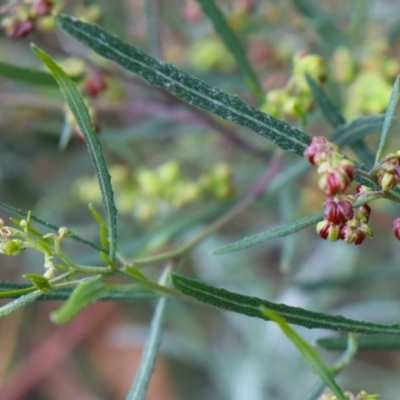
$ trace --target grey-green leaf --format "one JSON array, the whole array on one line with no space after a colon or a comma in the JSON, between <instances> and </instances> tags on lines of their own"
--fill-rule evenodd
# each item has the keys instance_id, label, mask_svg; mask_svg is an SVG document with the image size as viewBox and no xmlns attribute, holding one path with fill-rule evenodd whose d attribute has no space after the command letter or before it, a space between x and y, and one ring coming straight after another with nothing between
<instances>
[{"instance_id":1,"label":"grey-green leaf","mask_svg":"<svg viewBox=\"0 0 400 400\"><path fill-rule=\"evenodd\" d=\"M39 57L52 73L59 86L64 98L75 118L87 144L90 157L95 170L102 195L103 205L107 220L109 232L109 240L110 244L109 257L113 262L115 260L116 244L117 235L116 218L117 213L114 201L111 180L102 151L102 147L94 128L87 108L80 94L75 85L63 70L44 51L33 45L32 48L33 52Z\"/></svg>"},{"instance_id":2,"label":"grey-green leaf","mask_svg":"<svg viewBox=\"0 0 400 400\"><path fill-rule=\"evenodd\" d=\"M386 112L381 134L377 152L376 151L375 164L378 163L385 145L387 138L387 136L391 126L397 106L399 94L399 76L397 76L395 82L394 82L388 107Z\"/></svg>"},{"instance_id":3,"label":"grey-green leaf","mask_svg":"<svg viewBox=\"0 0 400 400\"><path fill-rule=\"evenodd\" d=\"M296 232L301 230L322 220L323 218L322 212L311 216L300 219L294 222L289 223L269 230L243 239L223 246L213 251L212 254L223 254L246 249L260 244L269 240L288 235Z\"/></svg>"},{"instance_id":4,"label":"grey-green leaf","mask_svg":"<svg viewBox=\"0 0 400 400\"><path fill-rule=\"evenodd\" d=\"M65 15L57 16L58 25L66 32L102 56L115 62L124 68L137 74L153 85L161 87L173 95L187 102L216 115L226 120L231 121L270 140L284 150L289 151L301 156L311 140L310 136L284 122L274 118L262 112L235 96L230 95L194 77L179 70L169 63L157 60L149 56L142 51L128 44L97 26L81 22L73 17Z\"/></svg>"},{"instance_id":5,"label":"grey-green leaf","mask_svg":"<svg viewBox=\"0 0 400 400\"><path fill-rule=\"evenodd\" d=\"M314 100L319 107L323 115L327 121L332 127L336 128L346 123L346 121L339 109L333 102L321 86L307 73L306 76L307 82L312 92Z\"/></svg>"},{"instance_id":6,"label":"grey-green leaf","mask_svg":"<svg viewBox=\"0 0 400 400\"><path fill-rule=\"evenodd\" d=\"M339 145L344 145L342 144L350 145L362 139L369 134L380 132L382 128L385 116L381 115L373 115L369 116L363 116L356 119L348 123L337 128L330 139Z\"/></svg>"},{"instance_id":7,"label":"grey-green leaf","mask_svg":"<svg viewBox=\"0 0 400 400\"><path fill-rule=\"evenodd\" d=\"M149 383L154 370L156 360L158 351L161 344L161 339L167 301L166 297L161 297L157 303L152 321L150 327L150 331L145 346L139 369L132 386L127 396L126 400L144 400L146 396Z\"/></svg>"},{"instance_id":8,"label":"grey-green leaf","mask_svg":"<svg viewBox=\"0 0 400 400\"><path fill-rule=\"evenodd\" d=\"M4 77L26 83L43 86L50 86L57 87L57 84L55 80L52 75L46 72L23 67L21 67L3 62L0 62L0 75Z\"/></svg>"},{"instance_id":9,"label":"grey-green leaf","mask_svg":"<svg viewBox=\"0 0 400 400\"><path fill-rule=\"evenodd\" d=\"M294 307L276 303L254 297L250 297L208 285L200 281L191 279L181 275L175 274L171 274L172 281L176 289L182 293L196 300L215 307L235 312L241 314L266 320L268 319L259 311L262 308L273 311L285 319L289 323L303 326L310 329L319 328L348 332L368 334L378 334L382 333L394 335L400 335L400 324L386 325L354 320L337 315L332 315L306 310L298 307Z\"/></svg>"},{"instance_id":10,"label":"grey-green leaf","mask_svg":"<svg viewBox=\"0 0 400 400\"><path fill-rule=\"evenodd\" d=\"M334 375L329 368L324 362L316 350L312 347L293 329L289 326L285 319L270 310L263 309L262 312L267 318L277 323L283 332L298 350L305 360L315 373L319 375L320 377L336 396L338 399L347 400L345 395L334 379Z\"/></svg>"},{"instance_id":11,"label":"grey-green leaf","mask_svg":"<svg viewBox=\"0 0 400 400\"><path fill-rule=\"evenodd\" d=\"M234 32L229 25L221 11L214 0L196 0L200 5L203 11L208 17L212 23L214 28L218 33L244 75L251 91L260 104L264 101L265 97L258 78L255 72L251 66L246 56L245 50Z\"/></svg>"},{"instance_id":12,"label":"grey-green leaf","mask_svg":"<svg viewBox=\"0 0 400 400\"><path fill-rule=\"evenodd\" d=\"M83 281L76 287L66 302L57 310L51 313L51 320L57 324L63 324L69 321L81 310L92 303L107 295L107 291L101 276L94 276Z\"/></svg>"},{"instance_id":13,"label":"grey-green leaf","mask_svg":"<svg viewBox=\"0 0 400 400\"><path fill-rule=\"evenodd\" d=\"M357 338L358 346L358 351L400 351L400 336L388 335L370 335L366 336L360 336ZM332 337L330 338L323 338L316 341L317 345L331 351L340 351L346 348L346 337Z\"/></svg>"},{"instance_id":14,"label":"grey-green leaf","mask_svg":"<svg viewBox=\"0 0 400 400\"><path fill-rule=\"evenodd\" d=\"M322 213L318 213L311 216L305 217L296 221L274 228L269 230L243 239L223 246L213 251L213 254L223 254L246 249L257 245L269 240L288 235L294 233L320 221L324 218ZM364 198L353 203L353 207L357 207L369 201L379 200L380 196L371 195L366 198Z\"/></svg>"}]
</instances>

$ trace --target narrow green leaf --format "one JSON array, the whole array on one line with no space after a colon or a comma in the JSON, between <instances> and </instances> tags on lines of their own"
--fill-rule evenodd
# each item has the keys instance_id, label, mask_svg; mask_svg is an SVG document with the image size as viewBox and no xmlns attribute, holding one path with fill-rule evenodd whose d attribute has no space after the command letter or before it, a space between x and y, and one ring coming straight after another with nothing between
<instances>
[{"instance_id":1,"label":"narrow green leaf","mask_svg":"<svg viewBox=\"0 0 400 400\"><path fill-rule=\"evenodd\" d=\"M350 364L357 352L358 346L357 340L353 334L349 334L347 339L347 346L344 353L331 369L331 370L336 376L345 366ZM313 387L301 400L317 400L323 392L325 390L326 386L325 382L318 382Z\"/></svg>"},{"instance_id":2,"label":"narrow green leaf","mask_svg":"<svg viewBox=\"0 0 400 400\"><path fill-rule=\"evenodd\" d=\"M310 143L312 137L282 121L276 119L260 111L236 97L228 94L196 78L177 69L171 64L154 59L140 50L125 43L115 36L108 33L97 26L81 22L71 16L61 15L57 17L58 25L67 33L102 56L115 62L124 68L137 74L150 83L164 89L179 98L202 109L212 113L226 120L231 121L270 140L284 150L289 151L302 156L306 146Z\"/></svg>"},{"instance_id":3,"label":"narrow green leaf","mask_svg":"<svg viewBox=\"0 0 400 400\"><path fill-rule=\"evenodd\" d=\"M145 345L139 369L132 386L127 396L126 400L144 400L146 396L149 383L154 370L156 360L158 351L161 344L162 330L165 317L165 312L167 303L167 299L165 297L161 297L158 301L150 327L150 332Z\"/></svg>"},{"instance_id":4,"label":"narrow green leaf","mask_svg":"<svg viewBox=\"0 0 400 400\"><path fill-rule=\"evenodd\" d=\"M345 144L350 145L362 139L369 134L380 132L385 118L383 115L372 115L370 116L363 116L356 119L351 122L341 126L336 129L330 139L339 145Z\"/></svg>"},{"instance_id":5,"label":"narrow green leaf","mask_svg":"<svg viewBox=\"0 0 400 400\"><path fill-rule=\"evenodd\" d=\"M117 232L116 223L116 209L114 201L110 175L108 171L102 151L102 147L91 121L88 110L79 92L74 84L66 74L44 51L33 45L32 50L43 62L49 69L58 83L63 96L75 118L87 144L90 157L96 173L102 195L103 205L106 216L108 222L110 247L109 252L109 257L113 263L115 259Z\"/></svg>"},{"instance_id":6,"label":"narrow green leaf","mask_svg":"<svg viewBox=\"0 0 400 400\"><path fill-rule=\"evenodd\" d=\"M128 273L130 275L136 279L140 281L146 281L148 282L149 280L140 270L136 268L131 266L128 266L124 268L124 272Z\"/></svg>"},{"instance_id":7,"label":"narrow green leaf","mask_svg":"<svg viewBox=\"0 0 400 400\"><path fill-rule=\"evenodd\" d=\"M366 336L361 336L357 338L358 346L359 351L400 351L400 336L388 335L370 335ZM331 351L340 351L346 348L346 337L332 337L330 338L323 338L316 341L317 345Z\"/></svg>"},{"instance_id":8,"label":"narrow green leaf","mask_svg":"<svg viewBox=\"0 0 400 400\"><path fill-rule=\"evenodd\" d=\"M40 275L36 274L25 274L23 277L30 280L36 288L43 292L44 292L48 291L52 289L52 286L48 280L44 277Z\"/></svg>"},{"instance_id":9,"label":"narrow green leaf","mask_svg":"<svg viewBox=\"0 0 400 400\"><path fill-rule=\"evenodd\" d=\"M28 304L39 298L43 293L39 290L36 290L32 292L21 296L15 300L1 307L0 308L0 318L11 313Z\"/></svg>"},{"instance_id":10,"label":"narrow green leaf","mask_svg":"<svg viewBox=\"0 0 400 400\"><path fill-rule=\"evenodd\" d=\"M346 121L339 109L333 102L322 87L307 73L306 76L307 82L312 92L314 100L319 107L323 115L327 121L332 127L337 128L342 125L346 123Z\"/></svg>"},{"instance_id":11,"label":"narrow green leaf","mask_svg":"<svg viewBox=\"0 0 400 400\"><path fill-rule=\"evenodd\" d=\"M43 71L31 69L23 67L16 66L8 63L0 62L0 75L7 78L27 83L43 86L50 86L57 87L57 84L55 80L52 75Z\"/></svg>"},{"instance_id":12,"label":"narrow green leaf","mask_svg":"<svg viewBox=\"0 0 400 400\"><path fill-rule=\"evenodd\" d=\"M69 231L67 236L76 241L86 245L94 249L102 251L104 249L96 244L81 237L73 232ZM28 212L22 210L9 205L2 202L0 202L0 208L10 212L14 214L22 216L24 218L28 218ZM61 228L41 219L31 213L30 217L31 221L34 221L41 225L46 227L56 232Z\"/></svg>"},{"instance_id":13,"label":"narrow green leaf","mask_svg":"<svg viewBox=\"0 0 400 400\"><path fill-rule=\"evenodd\" d=\"M308 217L305 217L294 222L289 223L255 235L245 238L241 240L218 248L211 253L214 254L224 254L249 248L258 245L262 243L276 238L285 236L296 232L301 230L322 220L323 218L322 212Z\"/></svg>"},{"instance_id":14,"label":"narrow green leaf","mask_svg":"<svg viewBox=\"0 0 400 400\"><path fill-rule=\"evenodd\" d=\"M386 325L354 320L337 315L331 315L307 310L297 307L288 306L283 304L274 303L254 297L246 296L211 286L197 280L194 280L178 274L171 274L172 281L176 289L182 293L199 301L216 307L252 317L260 318L265 320L267 318L260 312L260 308L264 308L272 311L285 318L288 323L299 325L310 329L319 328L330 329L336 331L341 331L368 334L374 334L383 333L395 335L400 335L400 324Z\"/></svg>"},{"instance_id":15,"label":"narrow green leaf","mask_svg":"<svg viewBox=\"0 0 400 400\"><path fill-rule=\"evenodd\" d=\"M398 75L394 83L390 98L388 107L386 112L381 134L377 152L376 151L375 163L376 165L379 161L386 142L388 133L390 129L393 120L397 105L398 101L399 93L399 80L400 76Z\"/></svg>"},{"instance_id":16,"label":"narrow green leaf","mask_svg":"<svg viewBox=\"0 0 400 400\"><path fill-rule=\"evenodd\" d=\"M108 294L101 276L94 276L83 281L75 288L66 302L57 310L51 313L50 317L53 322L57 324L63 324L69 321L81 310L90 304L98 300L102 297Z\"/></svg>"},{"instance_id":17,"label":"narrow green leaf","mask_svg":"<svg viewBox=\"0 0 400 400\"><path fill-rule=\"evenodd\" d=\"M0 294L0 298L16 298L21 297L21 296L32 292L38 289L34 286L33 286L26 284L17 284L5 282L0 282ZM2 291L1 292L2 288L7 290Z\"/></svg>"},{"instance_id":18,"label":"narrow green leaf","mask_svg":"<svg viewBox=\"0 0 400 400\"><path fill-rule=\"evenodd\" d=\"M135 301L159 298L158 294L140 286L141 285L136 284L134 285L105 285L107 292L107 294L101 297L98 301ZM35 287L33 287L28 284L20 284L5 282L0 282L0 290L8 289L4 291L0 291L0 298L18 298L25 294L35 291ZM70 288L65 288L61 289L54 289L43 294L39 299L39 301L57 300L67 300L70 296L73 290Z\"/></svg>"},{"instance_id":19,"label":"narrow green leaf","mask_svg":"<svg viewBox=\"0 0 400 400\"><path fill-rule=\"evenodd\" d=\"M293 329L289 326L285 319L278 315L274 312L266 309L261 310L265 317L277 323L286 336L293 344L296 347L313 371L320 376L320 377L332 391L339 400L348 400L341 388L338 386L330 369L325 363L317 351L312 347Z\"/></svg>"},{"instance_id":20,"label":"narrow green leaf","mask_svg":"<svg viewBox=\"0 0 400 400\"><path fill-rule=\"evenodd\" d=\"M249 87L251 91L258 101L260 104L265 100L265 96L258 78L255 72L251 66L246 56L245 50L234 32L229 25L221 11L214 0L196 0L200 5L203 11L208 17L212 23L214 28L220 36L228 50L229 50L246 79Z\"/></svg>"},{"instance_id":21,"label":"narrow green leaf","mask_svg":"<svg viewBox=\"0 0 400 400\"><path fill-rule=\"evenodd\" d=\"M269 230L240 240L220 247L213 251L212 254L224 254L249 248L270 240L292 234L305 228L322 220L324 215L320 213L315 214ZM359 206L369 201L377 200L379 197L372 196L367 198L364 198L353 203L354 208Z\"/></svg>"}]
</instances>

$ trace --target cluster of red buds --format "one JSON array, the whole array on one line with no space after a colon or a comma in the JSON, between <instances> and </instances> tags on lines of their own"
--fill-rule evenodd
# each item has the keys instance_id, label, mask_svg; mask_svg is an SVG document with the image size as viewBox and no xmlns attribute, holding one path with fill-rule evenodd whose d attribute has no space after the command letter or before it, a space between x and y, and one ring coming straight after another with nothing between
<instances>
[{"instance_id":1,"label":"cluster of red buds","mask_svg":"<svg viewBox=\"0 0 400 400\"><path fill-rule=\"evenodd\" d=\"M373 170L376 177L378 184L384 192L392 189L400 184L400 150L398 152L394 154L390 154L383 159L380 163L375 166Z\"/></svg>"},{"instance_id":2,"label":"cluster of red buds","mask_svg":"<svg viewBox=\"0 0 400 400\"><path fill-rule=\"evenodd\" d=\"M353 180L354 163L342 157L337 146L331 143L325 137L315 137L304 152L304 156L308 159L311 164L318 166L318 174L320 175L319 184L320 189L324 191L326 195L331 196L344 192Z\"/></svg>"},{"instance_id":3,"label":"cluster of red buds","mask_svg":"<svg viewBox=\"0 0 400 400\"><path fill-rule=\"evenodd\" d=\"M352 201L354 201L355 196L350 195L341 197L340 196L330 197L324 202L323 214L325 219L317 224L316 231L323 239L327 239L331 241L344 240L346 243L358 245L362 243L367 236L372 237L373 233L368 224L371 209L369 205L365 204L356 209L353 209Z\"/></svg>"},{"instance_id":4,"label":"cluster of red buds","mask_svg":"<svg viewBox=\"0 0 400 400\"><path fill-rule=\"evenodd\" d=\"M339 152L338 147L322 137L315 137L305 151L304 155L312 165L318 166L319 180L319 187L328 196L324 203L323 212L324 220L318 223L316 228L317 232L323 239L333 241L341 240L358 245L362 243L366 237L372 237L373 233L368 224L371 209L367 203L356 209L353 208L353 202L359 197L365 194L369 188L358 186L356 195L346 195L344 194L350 184L353 180L355 166L353 162L344 158ZM399 237L400 235L400 218L399 220Z\"/></svg>"},{"instance_id":5,"label":"cluster of red buds","mask_svg":"<svg viewBox=\"0 0 400 400\"><path fill-rule=\"evenodd\" d=\"M8 9L5 13L6 16L3 20L1 26L5 31L8 37L12 39L17 39L25 37L36 30L37 22L41 18L51 15L54 5L52 0L29 0L22 4L18 4Z\"/></svg>"}]
</instances>

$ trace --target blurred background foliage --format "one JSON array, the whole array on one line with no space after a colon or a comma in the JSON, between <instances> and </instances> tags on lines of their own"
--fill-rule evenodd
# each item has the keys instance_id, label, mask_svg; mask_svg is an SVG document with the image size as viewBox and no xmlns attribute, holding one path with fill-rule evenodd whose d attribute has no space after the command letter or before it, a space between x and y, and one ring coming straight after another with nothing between
<instances>
[{"instance_id":1,"label":"blurred background foliage","mask_svg":"<svg viewBox=\"0 0 400 400\"><path fill-rule=\"evenodd\" d=\"M120 248L129 256L141 256L185 242L243 197L267 172L276 147L269 142L186 104L91 53L55 28L53 16L40 17L35 30L28 36L13 40L10 13L23 2L8 0L1 5L0 61L24 67L43 69L28 47L32 41L51 54L76 80L89 105L101 139L112 178L119 215ZM305 173L284 185L267 187L265 195L226 227L199 245L182 265L182 271L217 286L282 303L377 322L388 323L400 321L398 293L400 288L399 244L391 233L391 220L399 214L399 207L387 202L374 202L371 220L375 238L359 247L321 241L312 227L285 239L275 240L249 250L221 256L210 256L210 252L221 245L321 210L323 196L317 188L315 173ZM323 57L327 71L324 86L349 121L359 116L385 112L393 81L400 70L400 5L394 0L281 1L265 0L222 0L218 3L243 44L265 92L266 101L261 107L267 112L304 128L308 134L330 136L332 129L313 106L308 88L294 91L291 81L296 74L296 57L307 52ZM153 306L152 302L92 305L66 326L54 328L47 316L57 303L36 303L0 320L0 398L8 400L27 399L123 399L135 375ZM147 399L287 400L304 398L318 379L275 325L235 314L174 301L170 303L161 355ZM97 240L97 228L86 205L101 201L87 151L56 86L24 83L0 75L0 200L77 232L91 240ZM222 89L256 105L234 61L195 0L152 1L151 7L142 0L86 1L56 0L56 9L96 23L130 43ZM347 390L380 393L383 400L400 397L400 359L396 352L359 353L352 364L343 371L337 381ZM20 281L24 272L42 273L42 262L29 250L17 258L1 257L1 280ZM71 242L65 250L80 263L98 262L98 254ZM297 329L309 341L330 335L329 331ZM299 160L294 155L283 155L278 162L282 172ZM395 126L387 149L397 151L400 143ZM376 148L377 138L372 135L365 140L371 150ZM324 357L332 364L339 354L322 351ZM303 95L309 103L299 112L296 104ZM146 272L156 278L160 269L151 267Z\"/></svg>"}]
</instances>

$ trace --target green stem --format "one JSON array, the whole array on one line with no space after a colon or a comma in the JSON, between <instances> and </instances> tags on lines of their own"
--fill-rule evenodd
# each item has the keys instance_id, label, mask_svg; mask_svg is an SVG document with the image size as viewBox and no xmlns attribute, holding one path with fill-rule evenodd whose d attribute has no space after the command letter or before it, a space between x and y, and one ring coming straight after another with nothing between
<instances>
[{"instance_id":1,"label":"green stem","mask_svg":"<svg viewBox=\"0 0 400 400\"><path fill-rule=\"evenodd\" d=\"M65 254L63 253L54 253L53 256L59 258L67 264L70 268L76 272L78 272L88 274L109 274L113 272L111 268L110 267L106 267L86 266L77 264Z\"/></svg>"},{"instance_id":2,"label":"green stem","mask_svg":"<svg viewBox=\"0 0 400 400\"><path fill-rule=\"evenodd\" d=\"M166 295L176 297L183 298L182 294L177 291L173 289L156 283L149 280L149 281L140 280L140 284L144 286L144 287L152 290L153 291L162 295ZM114 276L118 276L125 280L130 280L138 284L138 280L134 278L130 274L125 272L124 269L120 269L122 270L116 271L114 272Z\"/></svg>"}]
</instances>

